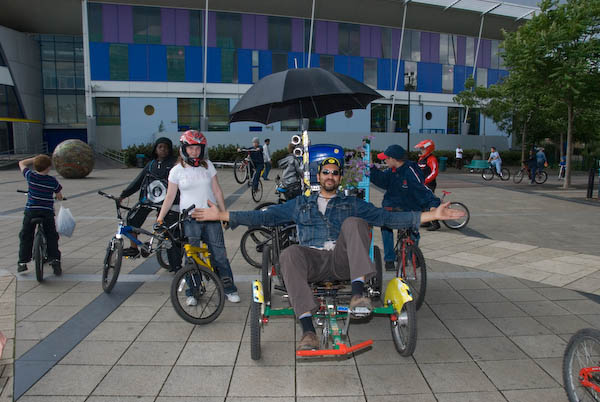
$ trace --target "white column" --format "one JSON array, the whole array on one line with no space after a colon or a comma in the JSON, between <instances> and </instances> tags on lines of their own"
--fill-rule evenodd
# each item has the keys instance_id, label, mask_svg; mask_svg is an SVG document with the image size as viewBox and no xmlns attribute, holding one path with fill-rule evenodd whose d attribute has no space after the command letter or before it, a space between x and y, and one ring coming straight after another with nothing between
<instances>
[{"instance_id":1,"label":"white column","mask_svg":"<svg viewBox=\"0 0 600 402\"><path fill-rule=\"evenodd\" d=\"M315 0L313 0L312 5L311 23L310 26L309 42L308 57L308 62L306 67L310 69L311 54L312 50L312 46L313 30L314 24L315 4Z\"/></svg>"},{"instance_id":2,"label":"white column","mask_svg":"<svg viewBox=\"0 0 600 402\"><path fill-rule=\"evenodd\" d=\"M91 82L90 61L89 41L88 18L88 5L87 0L81 0L82 18L82 32L84 67L84 79L85 101L88 143L93 146L96 142L95 133L95 120L93 111Z\"/></svg>"},{"instance_id":3,"label":"white column","mask_svg":"<svg viewBox=\"0 0 600 402\"><path fill-rule=\"evenodd\" d=\"M397 94L397 90L399 75L400 64L402 47L403 47L403 43L405 28L405 24L408 2L411 0L406 0L404 6L403 18L401 31L401 35L398 54L397 63L396 73L395 77L394 92L392 98L392 102L391 113L389 123L389 127L394 127L394 120L393 118L394 114L395 102ZM392 128L392 132L394 131Z\"/></svg>"},{"instance_id":4,"label":"white column","mask_svg":"<svg viewBox=\"0 0 600 402\"><path fill-rule=\"evenodd\" d=\"M207 106L207 67L208 63L207 56L208 29L208 0L205 1L205 6L204 47L204 52L203 75L203 106L201 124L200 130L205 131L208 129L208 123L206 114Z\"/></svg>"}]
</instances>

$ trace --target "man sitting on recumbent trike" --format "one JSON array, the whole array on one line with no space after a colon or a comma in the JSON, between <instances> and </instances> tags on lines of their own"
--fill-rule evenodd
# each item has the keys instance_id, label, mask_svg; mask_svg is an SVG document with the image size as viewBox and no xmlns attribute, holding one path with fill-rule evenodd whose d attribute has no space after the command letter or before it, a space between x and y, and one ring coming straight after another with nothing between
<instances>
[{"instance_id":1,"label":"man sitting on recumbent trike","mask_svg":"<svg viewBox=\"0 0 600 402\"><path fill-rule=\"evenodd\" d=\"M285 248L280 257L281 269L291 304L304 332L297 350L312 350L320 348L311 316L317 307L310 284L326 280L351 280L352 296L349 306L349 313L363 316L372 310L371 300L363 295L365 281L375 273L375 266L369 257L370 237L369 226L385 226L396 229L411 227L418 228L420 223L435 220L455 219L463 213L447 208L447 203L429 212L389 212L354 196L347 196L338 191L343 171L342 160L329 156L319 164L317 177L321 189L309 196L300 196L288 202L257 211L221 211L212 203L208 209L196 209L192 214L193 218L203 221L226 221L232 229L239 225L254 226L275 226L292 221L297 224L299 244Z\"/></svg>"}]
</instances>

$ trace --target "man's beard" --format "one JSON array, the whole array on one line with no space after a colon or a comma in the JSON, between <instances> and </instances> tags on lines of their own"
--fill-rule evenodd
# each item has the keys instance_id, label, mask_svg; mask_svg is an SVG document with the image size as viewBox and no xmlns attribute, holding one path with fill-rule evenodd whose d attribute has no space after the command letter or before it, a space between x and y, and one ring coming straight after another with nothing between
<instances>
[{"instance_id":1,"label":"man's beard","mask_svg":"<svg viewBox=\"0 0 600 402\"><path fill-rule=\"evenodd\" d=\"M338 184L336 184L334 180L326 180L322 186L324 190L329 191L333 191L338 188Z\"/></svg>"}]
</instances>

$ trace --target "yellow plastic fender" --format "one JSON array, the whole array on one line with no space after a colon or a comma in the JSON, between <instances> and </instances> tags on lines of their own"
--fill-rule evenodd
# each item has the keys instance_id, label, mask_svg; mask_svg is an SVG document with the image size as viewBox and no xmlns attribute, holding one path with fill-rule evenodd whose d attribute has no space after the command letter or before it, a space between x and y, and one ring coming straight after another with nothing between
<instances>
[{"instance_id":1,"label":"yellow plastic fender","mask_svg":"<svg viewBox=\"0 0 600 402\"><path fill-rule=\"evenodd\" d=\"M264 296L262 284L259 280L254 280L252 285L252 289L253 301L256 302L260 303L264 303Z\"/></svg>"},{"instance_id":2,"label":"yellow plastic fender","mask_svg":"<svg viewBox=\"0 0 600 402\"><path fill-rule=\"evenodd\" d=\"M412 293L409 286L400 278L393 278L388 284L386 288L384 301L385 300L386 305L388 305L390 301L396 311L401 311L403 305L408 302L413 300Z\"/></svg>"}]
</instances>

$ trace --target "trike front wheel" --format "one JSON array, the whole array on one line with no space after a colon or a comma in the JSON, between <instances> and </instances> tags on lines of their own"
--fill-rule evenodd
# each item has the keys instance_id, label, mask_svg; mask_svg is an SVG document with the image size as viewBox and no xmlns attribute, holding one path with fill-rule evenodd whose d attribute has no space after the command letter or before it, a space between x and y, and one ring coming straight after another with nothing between
<instances>
[{"instance_id":1,"label":"trike front wheel","mask_svg":"<svg viewBox=\"0 0 600 402\"><path fill-rule=\"evenodd\" d=\"M417 337L416 308L414 300L403 304L400 311L394 311L394 315L390 316L391 332L394 344L398 352L402 356L407 357L412 355L416 347Z\"/></svg>"},{"instance_id":2,"label":"trike front wheel","mask_svg":"<svg viewBox=\"0 0 600 402\"><path fill-rule=\"evenodd\" d=\"M250 330L251 356L252 360L259 360L261 357L261 329L262 325L261 306L260 302L253 301L251 306L250 317L251 321L250 326Z\"/></svg>"}]
</instances>

